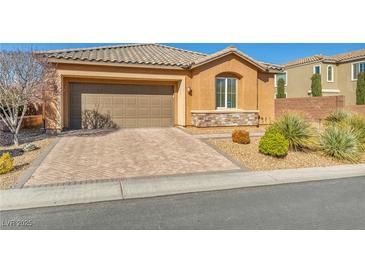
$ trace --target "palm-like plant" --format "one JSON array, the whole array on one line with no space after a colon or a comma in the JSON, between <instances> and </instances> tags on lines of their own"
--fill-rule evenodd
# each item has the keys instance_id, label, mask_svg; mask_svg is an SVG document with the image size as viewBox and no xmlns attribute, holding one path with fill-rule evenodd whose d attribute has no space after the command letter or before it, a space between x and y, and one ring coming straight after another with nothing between
<instances>
[{"instance_id":1,"label":"palm-like plant","mask_svg":"<svg viewBox=\"0 0 365 274\"><path fill-rule=\"evenodd\" d=\"M273 124L273 128L277 130L289 141L289 145L290 149L295 150L301 150L305 148L309 148L313 147L314 143L315 131L309 122L303 117L299 114L295 113L288 113L283 115L280 119Z\"/></svg>"},{"instance_id":2,"label":"palm-like plant","mask_svg":"<svg viewBox=\"0 0 365 274\"><path fill-rule=\"evenodd\" d=\"M333 126L329 126L324 129L320 136L319 143L320 147L325 154L336 158L342 160L347 160L353 162L357 162L361 154L357 138L352 129L345 127Z\"/></svg>"},{"instance_id":3,"label":"palm-like plant","mask_svg":"<svg viewBox=\"0 0 365 274\"><path fill-rule=\"evenodd\" d=\"M359 115L351 115L342 121L340 124L341 127L349 128L353 133L357 139L359 143L359 145L362 151L365 151L365 118Z\"/></svg>"},{"instance_id":4,"label":"palm-like plant","mask_svg":"<svg viewBox=\"0 0 365 274\"><path fill-rule=\"evenodd\" d=\"M342 109L336 109L336 110L330 113L325 119L325 125L329 126L334 125L334 124L343 122L345 119L351 116L351 113L346 111Z\"/></svg>"}]
</instances>

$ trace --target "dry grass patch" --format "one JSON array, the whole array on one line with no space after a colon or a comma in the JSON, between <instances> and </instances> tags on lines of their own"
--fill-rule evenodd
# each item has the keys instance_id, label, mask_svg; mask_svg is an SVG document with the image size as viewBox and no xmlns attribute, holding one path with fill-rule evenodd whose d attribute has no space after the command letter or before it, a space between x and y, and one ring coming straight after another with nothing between
<instances>
[{"instance_id":1,"label":"dry grass patch","mask_svg":"<svg viewBox=\"0 0 365 274\"><path fill-rule=\"evenodd\" d=\"M286 169L295 168L316 167L335 166L333 165L349 164L349 162L341 161L335 159L324 155L320 152L306 152L296 151L298 152L289 151L288 155L284 158L276 158L264 155L258 152L258 145L260 138L251 138L251 143L246 145L234 143L229 139L211 139L209 142L233 158L239 161L247 168L251 170L261 171L264 170ZM360 162L365 164L365 154Z\"/></svg>"},{"instance_id":2,"label":"dry grass patch","mask_svg":"<svg viewBox=\"0 0 365 274\"><path fill-rule=\"evenodd\" d=\"M33 151L25 152L22 155L14 157L14 167L13 171L9 172L10 173L0 175L0 190L8 189L12 187L20 176L24 170L28 168L32 161L34 161L44 149L44 148L48 146L52 140L52 138L47 138L31 142L41 148ZM14 146L8 146L6 147L0 146L0 150L8 150L18 148Z\"/></svg>"},{"instance_id":3,"label":"dry grass patch","mask_svg":"<svg viewBox=\"0 0 365 274\"><path fill-rule=\"evenodd\" d=\"M227 133L231 134L233 130L237 129L249 131L247 132L264 132L265 130L268 126L266 125L260 125L260 127L259 128L255 126L246 126L226 127L215 127L201 128L190 126L186 127L185 129L192 134L212 134Z\"/></svg>"}]
</instances>

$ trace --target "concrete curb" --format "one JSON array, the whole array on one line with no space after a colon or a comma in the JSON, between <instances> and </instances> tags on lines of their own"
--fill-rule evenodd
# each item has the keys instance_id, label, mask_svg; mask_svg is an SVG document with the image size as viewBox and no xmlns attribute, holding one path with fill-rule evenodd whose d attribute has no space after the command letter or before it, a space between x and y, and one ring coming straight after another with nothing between
<instances>
[{"instance_id":1,"label":"concrete curb","mask_svg":"<svg viewBox=\"0 0 365 274\"><path fill-rule=\"evenodd\" d=\"M171 176L156 178L133 178L102 183L94 183L31 188L5 190L0 192L0 210L9 210L53 206L86 203L117 200L152 197L196 192L200 192L272 185L294 183L341 178L365 176L365 164L349 165L328 167L293 169L256 172L229 172L209 174L202 174L181 176Z\"/></svg>"}]
</instances>

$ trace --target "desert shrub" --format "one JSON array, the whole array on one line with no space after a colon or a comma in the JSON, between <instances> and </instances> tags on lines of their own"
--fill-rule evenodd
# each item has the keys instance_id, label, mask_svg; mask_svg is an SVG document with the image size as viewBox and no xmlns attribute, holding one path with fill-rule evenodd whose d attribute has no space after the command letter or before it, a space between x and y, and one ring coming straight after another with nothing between
<instances>
[{"instance_id":1,"label":"desert shrub","mask_svg":"<svg viewBox=\"0 0 365 274\"><path fill-rule=\"evenodd\" d=\"M320 136L319 144L322 151L327 155L343 160L347 160L353 162L357 162L361 154L358 141L356 136L351 128L336 126L328 126L323 131Z\"/></svg>"},{"instance_id":2,"label":"desert shrub","mask_svg":"<svg viewBox=\"0 0 365 274\"><path fill-rule=\"evenodd\" d=\"M365 151L365 118L359 115L352 115L344 119L340 124L340 126L349 128L353 132L359 143L360 148L364 151Z\"/></svg>"},{"instance_id":3,"label":"desert shrub","mask_svg":"<svg viewBox=\"0 0 365 274\"><path fill-rule=\"evenodd\" d=\"M342 109L336 109L336 110L330 113L325 119L325 125L330 125L342 122L344 120L350 116L352 114Z\"/></svg>"},{"instance_id":4,"label":"desert shrub","mask_svg":"<svg viewBox=\"0 0 365 274\"><path fill-rule=\"evenodd\" d=\"M356 93L356 103L357 105L361 105L365 104L365 72L362 72L358 74L357 82Z\"/></svg>"},{"instance_id":5,"label":"desert shrub","mask_svg":"<svg viewBox=\"0 0 365 274\"><path fill-rule=\"evenodd\" d=\"M322 96L322 90L321 79L321 75L319 74L313 74L313 76L311 78L311 90L312 96L316 97L321 96Z\"/></svg>"},{"instance_id":6,"label":"desert shrub","mask_svg":"<svg viewBox=\"0 0 365 274\"><path fill-rule=\"evenodd\" d=\"M32 143L27 143L29 144L25 144L23 147L23 151L24 151L26 152L35 150L39 149L39 147Z\"/></svg>"},{"instance_id":7,"label":"desert shrub","mask_svg":"<svg viewBox=\"0 0 365 274\"><path fill-rule=\"evenodd\" d=\"M288 152L289 147L289 143L287 139L277 130L271 127L265 132L264 136L260 139L259 146L259 152L263 154L281 158L286 156Z\"/></svg>"},{"instance_id":8,"label":"desert shrub","mask_svg":"<svg viewBox=\"0 0 365 274\"><path fill-rule=\"evenodd\" d=\"M13 159L10 155L9 153L4 153L0 158L0 174L5 174L9 172L13 169Z\"/></svg>"},{"instance_id":9,"label":"desert shrub","mask_svg":"<svg viewBox=\"0 0 365 274\"><path fill-rule=\"evenodd\" d=\"M236 143L243 144L248 144L250 143L250 139L249 132L245 130L241 130L237 129L232 132L232 141Z\"/></svg>"},{"instance_id":10,"label":"desert shrub","mask_svg":"<svg viewBox=\"0 0 365 274\"><path fill-rule=\"evenodd\" d=\"M278 120L273 124L273 128L277 130L288 140L290 149L295 150L299 150L312 147L313 143L314 143L313 139L315 134L314 130L309 122L305 118L298 114L294 113L285 114Z\"/></svg>"},{"instance_id":11,"label":"desert shrub","mask_svg":"<svg viewBox=\"0 0 365 274\"><path fill-rule=\"evenodd\" d=\"M117 126L112 120L110 115L103 114L101 113L96 109L92 110L84 110L82 113L82 128L85 129L105 129L116 128Z\"/></svg>"}]
</instances>

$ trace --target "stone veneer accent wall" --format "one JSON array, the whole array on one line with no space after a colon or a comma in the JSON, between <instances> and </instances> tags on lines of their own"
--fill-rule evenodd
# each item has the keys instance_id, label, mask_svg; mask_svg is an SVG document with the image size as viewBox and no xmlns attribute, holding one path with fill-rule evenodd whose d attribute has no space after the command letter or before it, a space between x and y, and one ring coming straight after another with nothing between
<instances>
[{"instance_id":1,"label":"stone veneer accent wall","mask_svg":"<svg viewBox=\"0 0 365 274\"><path fill-rule=\"evenodd\" d=\"M254 125L258 125L258 112L252 111L253 112L245 111L236 111L238 112L231 111L227 112L215 111L192 111L192 125L199 127L207 127L230 126Z\"/></svg>"}]
</instances>

